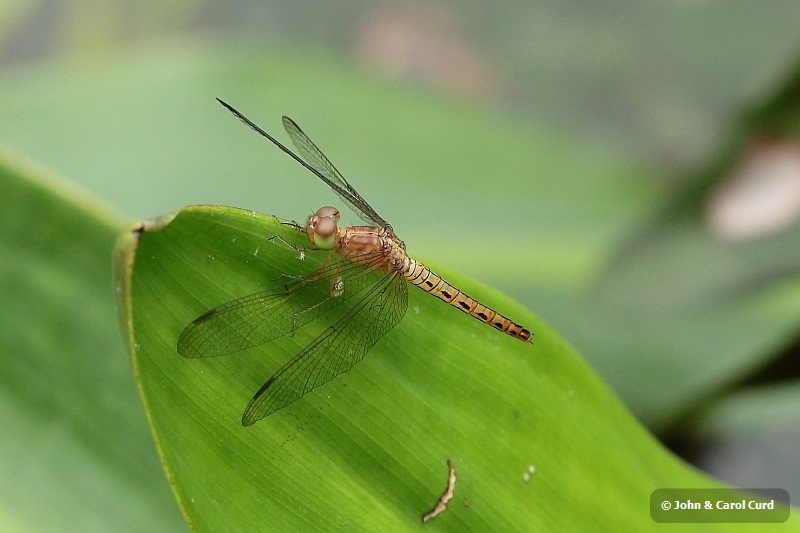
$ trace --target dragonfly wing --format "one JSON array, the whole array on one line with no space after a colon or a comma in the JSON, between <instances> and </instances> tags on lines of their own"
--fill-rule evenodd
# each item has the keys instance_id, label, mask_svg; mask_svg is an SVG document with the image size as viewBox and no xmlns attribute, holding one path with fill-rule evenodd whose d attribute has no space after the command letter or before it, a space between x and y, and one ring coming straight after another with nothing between
<instances>
[{"instance_id":1,"label":"dragonfly wing","mask_svg":"<svg viewBox=\"0 0 800 533\"><path fill-rule=\"evenodd\" d=\"M201 315L185 328L178 339L177 350L180 355L189 358L200 358L224 355L238 352L291 333L296 329L304 325L364 290L374 279L369 268L344 259L325 266L314 273L296 279L286 284L254 293L231 301L212 309ZM381 259L379 252L374 252L374 263L379 263Z\"/></svg>"},{"instance_id":2,"label":"dragonfly wing","mask_svg":"<svg viewBox=\"0 0 800 533\"><path fill-rule=\"evenodd\" d=\"M349 370L362 359L375 343L398 323L406 311L408 303L407 286L399 274L382 274L382 278L350 309L271 377L254 396L243 413L242 424L248 426L295 401L314 388L331 380L336 376Z\"/></svg>"},{"instance_id":3,"label":"dragonfly wing","mask_svg":"<svg viewBox=\"0 0 800 533\"><path fill-rule=\"evenodd\" d=\"M255 131L266 138L329 185L364 221L371 225L376 225L392 230L391 226L374 211L371 207L343 177L332 164L300 128L290 118L283 116L284 127L303 158L299 157L277 140L230 105L218 98L220 103L243 122Z\"/></svg>"},{"instance_id":4,"label":"dragonfly wing","mask_svg":"<svg viewBox=\"0 0 800 533\"><path fill-rule=\"evenodd\" d=\"M350 185L329 160L301 129L297 124L288 117L283 116L283 124L293 143L307 163L321 174L324 180L364 221L371 225L376 224L391 230L390 225L376 213L354 188Z\"/></svg>"}]
</instances>

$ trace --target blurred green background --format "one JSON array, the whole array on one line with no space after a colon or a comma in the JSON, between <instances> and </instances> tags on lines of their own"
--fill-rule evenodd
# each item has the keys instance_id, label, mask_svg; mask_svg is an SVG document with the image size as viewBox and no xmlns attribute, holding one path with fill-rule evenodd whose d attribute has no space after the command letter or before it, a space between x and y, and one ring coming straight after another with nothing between
<instances>
[{"instance_id":1,"label":"blurred green background","mask_svg":"<svg viewBox=\"0 0 800 533\"><path fill-rule=\"evenodd\" d=\"M20 1L0 2L0 143L78 183L81 200L112 222L160 215L187 204L225 204L302 221L314 208L336 200L326 188L229 115L213 98L223 98L282 140L281 115L293 117L407 244L412 255L445 264L509 293L548 321L575 346L636 415L679 454L729 483L747 487L781 487L800 498L800 388L798 384L800 272L800 40L796 28L800 7L796 2L515 2L408 2ZM9 299L3 320L3 346L18 346L12 331L25 300ZM21 362L3 369L4 390L29 372ZM2 452L3 462L15 461L13 445ZM116 355L124 373L125 355L121 341Z\"/></svg>"}]
</instances>

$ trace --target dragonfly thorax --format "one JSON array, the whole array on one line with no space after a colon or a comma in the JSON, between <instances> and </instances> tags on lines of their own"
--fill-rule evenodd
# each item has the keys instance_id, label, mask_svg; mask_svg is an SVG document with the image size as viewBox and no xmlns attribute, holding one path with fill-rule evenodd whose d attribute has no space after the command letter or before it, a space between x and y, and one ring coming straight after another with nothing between
<instances>
[{"instance_id":1,"label":"dragonfly thorax","mask_svg":"<svg viewBox=\"0 0 800 533\"><path fill-rule=\"evenodd\" d=\"M330 206L324 206L317 210L315 214L309 217L306 226L306 233L310 242L322 249L330 250L335 247L338 230L337 224L340 218L340 214L337 208Z\"/></svg>"}]
</instances>

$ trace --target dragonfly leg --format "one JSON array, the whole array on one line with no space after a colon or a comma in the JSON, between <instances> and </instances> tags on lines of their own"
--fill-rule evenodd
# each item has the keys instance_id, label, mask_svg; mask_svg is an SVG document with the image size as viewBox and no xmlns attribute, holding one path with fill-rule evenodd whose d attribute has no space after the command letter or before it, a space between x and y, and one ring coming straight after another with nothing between
<instances>
[{"instance_id":1,"label":"dragonfly leg","mask_svg":"<svg viewBox=\"0 0 800 533\"><path fill-rule=\"evenodd\" d=\"M332 250L320 266L316 273L311 277L311 280L314 281L318 280L324 273L324 271L331 258L335 255L335 251ZM338 267L336 270L338 271Z\"/></svg>"},{"instance_id":2,"label":"dragonfly leg","mask_svg":"<svg viewBox=\"0 0 800 533\"><path fill-rule=\"evenodd\" d=\"M276 240L290 248L301 253L306 252L312 252L323 251L319 248L313 247L314 248L298 247L288 241L279 235L273 235L266 240L269 242L273 242L271 241Z\"/></svg>"},{"instance_id":3,"label":"dragonfly leg","mask_svg":"<svg viewBox=\"0 0 800 533\"><path fill-rule=\"evenodd\" d=\"M333 269L334 274L331 281L331 288L328 297L301 311L293 314L292 321L292 330L290 334L293 338L294 333L297 328L297 320L302 314L310 311L321 305L331 298L343 296L343 283L339 274L338 264L335 264ZM318 270L308 279L311 281L318 281L324 274L328 263L334 255L334 251L331 251Z\"/></svg>"},{"instance_id":4,"label":"dragonfly leg","mask_svg":"<svg viewBox=\"0 0 800 533\"><path fill-rule=\"evenodd\" d=\"M334 268L333 275L331 278L331 283L329 291L329 297L336 297L341 296L344 292L344 283L339 273L338 265L335 265Z\"/></svg>"},{"instance_id":5,"label":"dragonfly leg","mask_svg":"<svg viewBox=\"0 0 800 533\"><path fill-rule=\"evenodd\" d=\"M302 232L304 229L304 227L296 222L292 221L280 221L281 225L286 225L294 228L297 230ZM280 220L278 219L276 218L276 220Z\"/></svg>"}]
</instances>

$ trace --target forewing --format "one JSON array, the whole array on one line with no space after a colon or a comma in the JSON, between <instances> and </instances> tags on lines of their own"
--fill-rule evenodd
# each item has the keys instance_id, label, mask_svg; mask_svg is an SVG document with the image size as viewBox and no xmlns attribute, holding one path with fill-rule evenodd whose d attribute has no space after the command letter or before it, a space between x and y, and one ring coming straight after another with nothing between
<instances>
[{"instance_id":1,"label":"forewing","mask_svg":"<svg viewBox=\"0 0 800 533\"><path fill-rule=\"evenodd\" d=\"M357 303L271 377L255 395L245 410L242 419L242 424L248 426L295 401L316 387L351 369L356 363L360 362L375 343L398 323L405 313L408 304L407 285L399 274L394 273L388 274L384 273ZM373 272L368 276L380 276L380 272Z\"/></svg>"},{"instance_id":2,"label":"forewing","mask_svg":"<svg viewBox=\"0 0 800 533\"><path fill-rule=\"evenodd\" d=\"M371 252L365 260L366 267L344 259L325 266L316 272L293 280L286 284L261 291L233 300L208 311L197 318L183 330L178 340L177 351L181 356L189 358L203 358L235 353L267 342L288 334L364 290L373 280L370 270L371 263L379 264L382 258L380 252Z\"/></svg>"},{"instance_id":3,"label":"forewing","mask_svg":"<svg viewBox=\"0 0 800 533\"><path fill-rule=\"evenodd\" d=\"M299 127L296 123L284 115L283 125L297 149L308 164L315 169L324 177L327 184L366 222L371 225L376 224L391 230L390 225L376 213L373 209L345 179L321 151Z\"/></svg>"}]
</instances>

